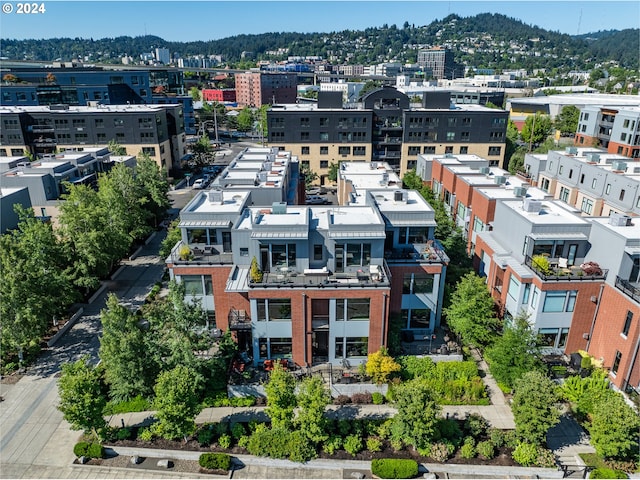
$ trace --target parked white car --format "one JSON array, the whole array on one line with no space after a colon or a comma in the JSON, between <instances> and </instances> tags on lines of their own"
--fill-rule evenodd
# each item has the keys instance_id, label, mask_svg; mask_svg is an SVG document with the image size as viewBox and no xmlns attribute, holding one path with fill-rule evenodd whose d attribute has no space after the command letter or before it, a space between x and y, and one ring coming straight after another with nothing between
<instances>
[{"instance_id":1,"label":"parked white car","mask_svg":"<svg viewBox=\"0 0 640 480\"><path fill-rule=\"evenodd\" d=\"M202 178L198 178L200 179L195 180L192 186L193 189L201 189L205 188L206 184L204 180Z\"/></svg>"}]
</instances>

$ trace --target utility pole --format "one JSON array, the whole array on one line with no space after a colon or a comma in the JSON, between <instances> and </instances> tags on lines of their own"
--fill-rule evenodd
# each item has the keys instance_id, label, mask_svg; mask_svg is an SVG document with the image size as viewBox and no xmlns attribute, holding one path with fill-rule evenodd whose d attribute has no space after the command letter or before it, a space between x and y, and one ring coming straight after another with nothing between
<instances>
[{"instance_id":1,"label":"utility pole","mask_svg":"<svg viewBox=\"0 0 640 480\"><path fill-rule=\"evenodd\" d=\"M532 145L533 137L535 130L535 122L537 113L534 113L532 125L532 128L530 134L529 148L528 153L531 153L532 149Z\"/></svg>"}]
</instances>

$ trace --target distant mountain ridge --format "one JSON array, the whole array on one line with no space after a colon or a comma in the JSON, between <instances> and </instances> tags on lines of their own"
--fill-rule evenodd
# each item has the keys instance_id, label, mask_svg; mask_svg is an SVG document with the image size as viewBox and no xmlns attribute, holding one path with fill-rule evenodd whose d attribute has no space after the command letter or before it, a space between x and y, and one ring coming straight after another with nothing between
<instances>
[{"instance_id":1,"label":"distant mountain ridge","mask_svg":"<svg viewBox=\"0 0 640 480\"><path fill-rule=\"evenodd\" d=\"M335 64L373 64L389 61L407 63L416 61L417 51L424 48L447 47L453 50L457 61L480 68L508 69L521 68L555 68L568 70L593 69L596 63L617 62L621 67L637 69L639 65L640 29L612 30L573 36L543 29L503 15L486 13L469 17L451 15L420 27L406 21L402 27L394 25L325 33L276 32L260 34L243 34L217 40L188 42L172 42L153 35L134 37L125 36L97 39L65 38L20 40L4 39L0 48L0 56L16 60L51 61L57 60L68 61L90 55L89 63L119 63L121 57L127 55L136 58L157 48L168 48L171 53L186 57L196 55L221 55L230 63L240 62L242 52L251 52L256 60L281 60L291 56L321 56Z\"/></svg>"}]
</instances>

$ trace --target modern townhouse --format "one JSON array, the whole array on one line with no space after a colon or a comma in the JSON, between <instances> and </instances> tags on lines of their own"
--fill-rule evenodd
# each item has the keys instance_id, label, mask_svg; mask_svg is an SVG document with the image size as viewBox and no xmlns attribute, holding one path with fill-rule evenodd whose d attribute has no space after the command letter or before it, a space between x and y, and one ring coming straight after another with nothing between
<instances>
[{"instance_id":1,"label":"modern townhouse","mask_svg":"<svg viewBox=\"0 0 640 480\"><path fill-rule=\"evenodd\" d=\"M640 158L640 102L635 101L636 106L585 106L581 111L575 141L576 146L599 146L605 149L610 153L614 153L635 159Z\"/></svg>"}]
</instances>

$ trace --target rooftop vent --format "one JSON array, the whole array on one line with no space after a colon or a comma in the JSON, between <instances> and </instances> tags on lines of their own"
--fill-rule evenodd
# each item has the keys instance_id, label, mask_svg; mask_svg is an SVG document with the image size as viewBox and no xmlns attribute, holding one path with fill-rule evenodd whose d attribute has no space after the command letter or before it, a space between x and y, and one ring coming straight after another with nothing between
<instances>
[{"instance_id":1,"label":"rooftop vent","mask_svg":"<svg viewBox=\"0 0 640 480\"><path fill-rule=\"evenodd\" d=\"M378 163L376 162L371 162L370 165L370 169L374 170L378 168Z\"/></svg>"},{"instance_id":2,"label":"rooftop vent","mask_svg":"<svg viewBox=\"0 0 640 480\"><path fill-rule=\"evenodd\" d=\"M627 168L627 163L624 161L618 160L616 160L612 162L612 167L613 171L621 172L625 172Z\"/></svg>"},{"instance_id":3,"label":"rooftop vent","mask_svg":"<svg viewBox=\"0 0 640 480\"><path fill-rule=\"evenodd\" d=\"M274 202L272 205L272 213L275 214L286 214L287 212L287 206L286 202Z\"/></svg>"},{"instance_id":4,"label":"rooftop vent","mask_svg":"<svg viewBox=\"0 0 640 480\"><path fill-rule=\"evenodd\" d=\"M576 155L578 152L577 147L569 146L571 147L566 147L565 152L570 155Z\"/></svg>"},{"instance_id":5,"label":"rooftop vent","mask_svg":"<svg viewBox=\"0 0 640 480\"><path fill-rule=\"evenodd\" d=\"M408 200L408 191L404 190L397 190L395 191L394 192L394 200L395 202L399 202L406 203Z\"/></svg>"},{"instance_id":6,"label":"rooftop vent","mask_svg":"<svg viewBox=\"0 0 640 480\"><path fill-rule=\"evenodd\" d=\"M263 183L267 181L268 173L267 171L262 171L258 172L258 178L259 182Z\"/></svg>"},{"instance_id":7,"label":"rooftop vent","mask_svg":"<svg viewBox=\"0 0 640 480\"><path fill-rule=\"evenodd\" d=\"M490 168L485 166L486 167L480 167L479 171L481 174L485 174L485 175L490 173Z\"/></svg>"},{"instance_id":8,"label":"rooftop vent","mask_svg":"<svg viewBox=\"0 0 640 480\"><path fill-rule=\"evenodd\" d=\"M224 203L223 192L220 190L210 190L208 193L208 200L213 204L222 204Z\"/></svg>"},{"instance_id":9,"label":"rooftop vent","mask_svg":"<svg viewBox=\"0 0 640 480\"><path fill-rule=\"evenodd\" d=\"M615 213L611 213L609 220L609 224L615 226L630 226L631 224L631 217L629 216L614 212Z\"/></svg>"},{"instance_id":10,"label":"rooftop vent","mask_svg":"<svg viewBox=\"0 0 640 480\"><path fill-rule=\"evenodd\" d=\"M505 184L507 179L505 176L499 175L500 176L495 176L494 179L495 184L500 185L501 185Z\"/></svg>"},{"instance_id":11,"label":"rooftop vent","mask_svg":"<svg viewBox=\"0 0 640 480\"><path fill-rule=\"evenodd\" d=\"M525 198L524 200L523 207L524 211L530 213L538 213L541 211L542 207L542 203L540 200L536 200L531 198Z\"/></svg>"},{"instance_id":12,"label":"rooftop vent","mask_svg":"<svg viewBox=\"0 0 640 480\"><path fill-rule=\"evenodd\" d=\"M267 161L263 163L263 170L268 171L270 171L272 167L272 162Z\"/></svg>"},{"instance_id":13,"label":"rooftop vent","mask_svg":"<svg viewBox=\"0 0 640 480\"><path fill-rule=\"evenodd\" d=\"M526 194L527 189L525 187L519 186L518 187L514 187L513 191L515 197L524 197Z\"/></svg>"},{"instance_id":14,"label":"rooftop vent","mask_svg":"<svg viewBox=\"0 0 640 480\"><path fill-rule=\"evenodd\" d=\"M600 154L598 153L590 152L585 155L585 156L588 162L591 163L598 163L600 159Z\"/></svg>"}]
</instances>

